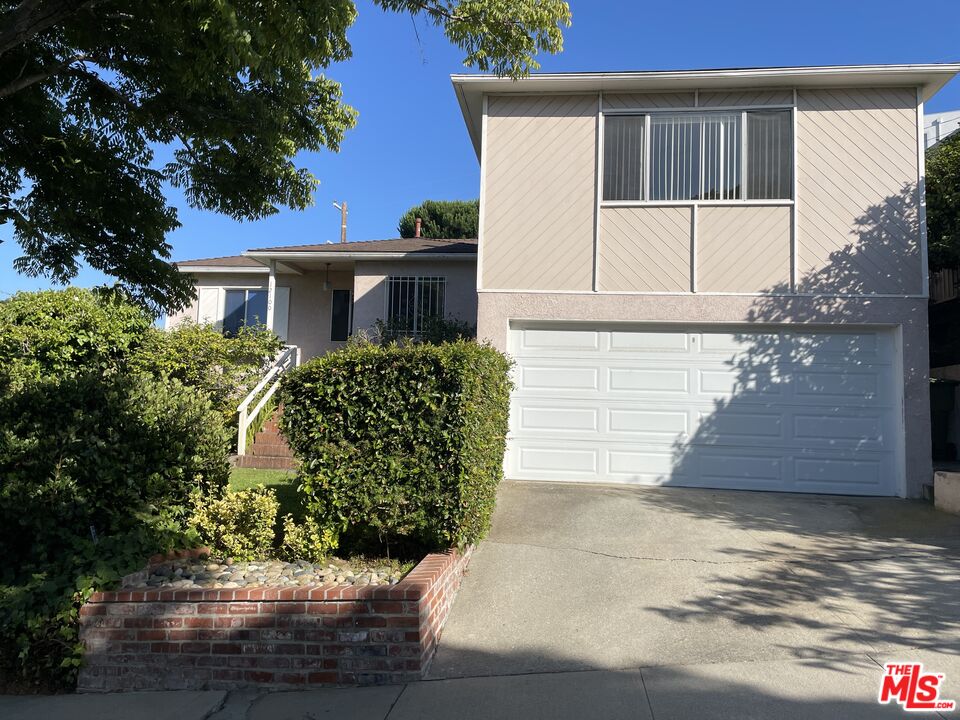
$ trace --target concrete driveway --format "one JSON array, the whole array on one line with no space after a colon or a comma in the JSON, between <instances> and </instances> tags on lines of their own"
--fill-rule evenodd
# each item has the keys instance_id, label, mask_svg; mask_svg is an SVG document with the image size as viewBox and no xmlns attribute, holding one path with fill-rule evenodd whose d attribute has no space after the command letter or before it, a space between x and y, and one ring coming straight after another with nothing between
<instances>
[{"instance_id":1,"label":"concrete driveway","mask_svg":"<svg viewBox=\"0 0 960 720\"><path fill-rule=\"evenodd\" d=\"M922 660L928 668L946 674L945 698L960 700L960 518L937 512L927 504L903 500L722 491L506 482L502 487L492 531L477 550L447 624L429 676L436 679L606 671L622 674L638 671L653 717L748 717L742 711L772 703L781 717L824 715L819 702L831 702L848 717L861 706L867 717L883 716L876 702L881 663L889 659ZM724 697L738 708L725 715Z\"/></svg>"}]
</instances>

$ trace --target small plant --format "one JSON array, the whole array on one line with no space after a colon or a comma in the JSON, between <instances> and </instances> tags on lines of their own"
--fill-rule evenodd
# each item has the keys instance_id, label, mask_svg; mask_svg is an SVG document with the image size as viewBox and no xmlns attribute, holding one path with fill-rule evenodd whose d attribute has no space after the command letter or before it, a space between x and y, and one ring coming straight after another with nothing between
<instances>
[{"instance_id":1,"label":"small plant","mask_svg":"<svg viewBox=\"0 0 960 720\"><path fill-rule=\"evenodd\" d=\"M413 344L422 343L437 344L474 339L476 335L476 328L465 321L455 318L435 316L427 316L420 320L418 332L414 332L407 322L399 318L386 320L379 319L375 321L373 336L376 343L383 345L395 342L402 344Z\"/></svg>"},{"instance_id":2,"label":"small plant","mask_svg":"<svg viewBox=\"0 0 960 720\"><path fill-rule=\"evenodd\" d=\"M320 562L326 559L337 546L338 542L338 534L335 529L322 527L314 517L307 517L301 525L294 521L293 516L288 514L283 518L283 540L280 550L281 556L290 561L302 559L312 562Z\"/></svg>"},{"instance_id":3,"label":"small plant","mask_svg":"<svg viewBox=\"0 0 960 720\"><path fill-rule=\"evenodd\" d=\"M239 560L252 560L265 557L272 553L275 536L274 528L279 507L275 492L262 486L245 490L233 491L228 490L221 496L210 496L197 492L192 497L192 511L187 523L195 527L201 539L218 552Z\"/></svg>"}]
</instances>

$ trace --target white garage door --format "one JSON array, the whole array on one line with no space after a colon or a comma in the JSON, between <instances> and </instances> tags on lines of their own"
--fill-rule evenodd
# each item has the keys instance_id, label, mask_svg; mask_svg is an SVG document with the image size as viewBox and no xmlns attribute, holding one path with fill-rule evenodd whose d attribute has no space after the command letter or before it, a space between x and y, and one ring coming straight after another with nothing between
<instances>
[{"instance_id":1,"label":"white garage door","mask_svg":"<svg viewBox=\"0 0 960 720\"><path fill-rule=\"evenodd\" d=\"M634 328L548 325L511 327L511 353L516 360L506 472L513 479L586 481L868 495L896 495L899 487L900 407L893 334L888 331L800 332L775 328L683 327Z\"/></svg>"}]
</instances>

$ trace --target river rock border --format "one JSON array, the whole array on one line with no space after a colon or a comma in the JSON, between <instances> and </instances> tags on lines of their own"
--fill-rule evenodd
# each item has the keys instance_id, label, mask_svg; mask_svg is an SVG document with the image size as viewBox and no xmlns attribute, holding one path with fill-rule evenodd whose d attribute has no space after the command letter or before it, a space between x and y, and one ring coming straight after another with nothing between
<instances>
[{"instance_id":1,"label":"river rock border","mask_svg":"<svg viewBox=\"0 0 960 720\"><path fill-rule=\"evenodd\" d=\"M232 689L241 687L300 688L311 686L402 683L422 678L432 659L444 624L473 550L429 554L396 585L194 590L124 590L94 593L80 611L80 636L87 649L77 685L80 692L176 689Z\"/></svg>"}]
</instances>

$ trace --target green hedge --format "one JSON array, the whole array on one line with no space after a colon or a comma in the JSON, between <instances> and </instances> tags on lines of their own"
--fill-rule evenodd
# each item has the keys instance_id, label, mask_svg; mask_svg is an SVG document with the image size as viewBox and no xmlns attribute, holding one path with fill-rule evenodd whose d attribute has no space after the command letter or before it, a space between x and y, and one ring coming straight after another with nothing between
<instances>
[{"instance_id":1,"label":"green hedge","mask_svg":"<svg viewBox=\"0 0 960 720\"><path fill-rule=\"evenodd\" d=\"M415 543L426 548L460 546L478 541L487 532L502 471L509 406L509 360L494 349L465 341L439 345L385 346L361 344L319 357L290 373L282 384L283 430L301 464L300 477L308 511L326 528L354 533L369 529L382 543Z\"/></svg>"}]
</instances>

